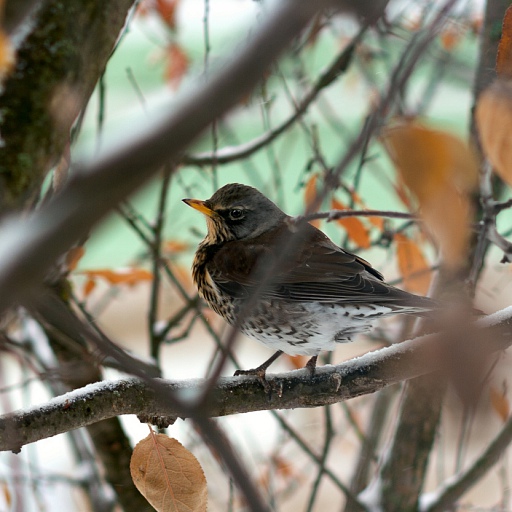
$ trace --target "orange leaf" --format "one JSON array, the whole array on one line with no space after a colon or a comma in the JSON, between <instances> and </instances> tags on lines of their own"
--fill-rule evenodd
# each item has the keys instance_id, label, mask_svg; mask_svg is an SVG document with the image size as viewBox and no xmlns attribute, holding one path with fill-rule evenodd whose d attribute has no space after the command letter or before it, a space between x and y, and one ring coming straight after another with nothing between
<instances>
[{"instance_id":1,"label":"orange leaf","mask_svg":"<svg viewBox=\"0 0 512 512\"><path fill-rule=\"evenodd\" d=\"M471 217L471 205L469 195L476 186L478 177L476 160L472 152L462 140L447 132L429 128L415 121L404 119L383 130L383 142L400 175L404 184L418 200L425 223L440 245L444 261L449 266L457 267L466 259L467 245L469 241L469 228L468 221Z\"/></svg>"},{"instance_id":2,"label":"orange leaf","mask_svg":"<svg viewBox=\"0 0 512 512\"><path fill-rule=\"evenodd\" d=\"M396 243L397 260L400 273L403 278L404 288L409 291L426 295L429 289L432 275L431 270L421 250L417 244L406 236L401 233L397 233L393 236Z\"/></svg>"},{"instance_id":3,"label":"orange leaf","mask_svg":"<svg viewBox=\"0 0 512 512\"><path fill-rule=\"evenodd\" d=\"M369 233L361 220L355 217L347 217L338 219L335 221L345 229L349 238L361 248L369 248L371 244ZM338 210L348 210L348 207L336 199L332 199L331 204L331 209Z\"/></svg>"},{"instance_id":4,"label":"orange leaf","mask_svg":"<svg viewBox=\"0 0 512 512\"><path fill-rule=\"evenodd\" d=\"M176 240L169 240L164 242L163 246L163 250L164 252L174 254L181 253L187 250L190 246L188 243Z\"/></svg>"},{"instance_id":5,"label":"orange leaf","mask_svg":"<svg viewBox=\"0 0 512 512\"><path fill-rule=\"evenodd\" d=\"M385 230L384 229L384 219L381 217L366 217L370 223L376 227L381 231ZM367 207L361 198L356 191L350 191L351 196L355 204L359 206L363 210L367 209Z\"/></svg>"},{"instance_id":6,"label":"orange leaf","mask_svg":"<svg viewBox=\"0 0 512 512\"><path fill-rule=\"evenodd\" d=\"M83 292L84 298L87 298L92 292L96 286L96 282L93 278L88 278L85 283L83 288Z\"/></svg>"},{"instance_id":7,"label":"orange leaf","mask_svg":"<svg viewBox=\"0 0 512 512\"><path fill-rule=\"evenodd\" d=\"M475 156L461 139L448 132L429 128L418 122L404 119L383 130L383 141L387 151L397 167L405 184L419 200L421 205L446 185L452 186L465 191L473 189L477 183L478 174Z\"/></svg>"},{"instance_id":8,"label":"orange leaf","mask_svg":"<svg viewBox=\"0 0 512 512\"><path fill-rule=\"evenodd\" d=\"M155 434L153 432L135 446L130 463L130 472L135 485L152 506L159 512L207 512L207 486L204 473L199 463L192 453L185 448L176 440L162 434Z\"/></svg>"},{"instance_id":9,"label":"orange leaf","mask_svg":"<svg viewBox=\"0 0 512 512\"><path fill-rule=\"evenodd\" d=\"M475 115L477 125L483 150L499 176L510 185L512 185L512 150L510 142L510 136L512 132L512 80L497 79L481 93L478 99Z\"/></svg>"},{"instance_id":10,"label":"orange leaf","mask_svg":"<svg viewBox=\"0 0 512 512\"><path fill-rule=\"evenodd\" d=\"M171 43L167 49L167 63L165 71L165 78L173 88L177 88L189 67L189 61L188 57L181 47L175 43Z\"/></svg>"},{"instance_id":11,"label":"orange leaf","mask_svg":"<svg viewBox=\"0 0 512 512\"><path fill-rule=\"evenodd\" d=\"M314 173L310 178L306 184L304 191L304 200L306 213L312 213L317 211L319 205L316 204L318 198L317 195L317 181L318 175Z\"/></svg>"},{"instance_id":12,"label":"orange leaf","mask_svg":"<svg viewBox=\"0 0 512 512\"><path fill-rule=\"evenodd\" d=\"M90 279L102 278L112 285L122 285L120 284L133 285L143 281L152 280L153 276L152 273L144 269L138 268L129 268L127 269L114 270L106 269L89 270L80 272L82 274L86 276Z\"/></svg>"},{"instance_id":13,"label":"orange leaf","mask_svg":"<svg viewBox=\"0 0 512 512\"><path fill-rule=\"evenodd\" d=\"M510 413L510 408L509 403L504 393L499 391L493 386L491 386L489 391L490 397L490 401L493 408L501 418L503 422L507 421Z\"/></svg>"},{"instance_id":14,"label":"orange leaf","mask_svg":"<svg viewBox=\"0 0 512 512\"><path fill-rule=\"evenodd\" d=\"M178 0L156 0L155 8L161 17L161 18L172 30L176 30L176 16L177 12Z\"/></svg>"},{"instance_id":15,"label":"orange leaf","mask_svg":"<svg viewBox=\"0 0 512 512\"><path fill-rule=\"evenodd\" d=\"M451 25L442 32L440 37L442 46L445 50L449 51L453 50L456 45L457 45L461 38L461 34L455 25Z\"/></svg>"},{"instance_id":16,"label":"orange leaf","mask_svg":"<svg viewBox=\"0 0 512 512\"><path fill-rule=\"evenodd\" d=\"M496 63L496 71L499 77L508 78L512 78L512 5L506 10L502 27L502 33L498 47Z\"/></svg>"}]
</instances>

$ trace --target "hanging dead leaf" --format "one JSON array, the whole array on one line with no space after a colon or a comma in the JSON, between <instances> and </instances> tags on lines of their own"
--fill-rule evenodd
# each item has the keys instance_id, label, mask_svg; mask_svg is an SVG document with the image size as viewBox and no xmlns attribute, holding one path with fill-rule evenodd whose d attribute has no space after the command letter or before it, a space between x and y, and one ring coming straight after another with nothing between
<instances>
[{"instance_id":1,"label":"hanging dead leaf","mask_svg":"<svg viewBox=\"0 0 512 512\"><path fill-rule=\"evenodd\" d=\"M317 183L318 175L314 173L309 179L306 184L304 190L304 198L305 208L306 214L317 212L318 206L316 203L318 198L317 193Z\"/></svg>"},{"instance_id":2,"label":"hanging dead leaf","mask_svg":"<svg viewBox=\"0 0 512 512\"><path fill-rule=\"evenodd\" d=\"M512 80L497 79L479 97L477 102L475 116L481 144L485 154L493 166L497 174L512 187L512 147L510 143L510 139L512 132Z\"/></svg>"},{"instance_id":3,"label":"hanging dead leaf","mask_svg":"<svg viewBox=\"0 0 512 512\"><path fill-rule=\"evenodd\" d=\"M489 395L491 404L493 408L500 417L504 423L507 421L510 414L510 405L505 394L497 389L492 385L489 390Z\"/></svg>"},{"instance_id":4,"label":"hanging dead leaf","mask_svg":"<svg viewBox=\"0 0 512 512\"><path fill-rule=\"evenodd\" d=\"M133 451L130 464L130 470L133 481L139 491L158 512L207 512L207 486L203 470L194 455L185 448L176 440L162 434L152 433L136 445Z\"/></svg>"},{"instance_id":5,"label":"hanging dead leaf","mask_svg":"<svg viewBox=\"0 0 512 512\"><path fill-rule=\"evenodd\" d=\"M468 221L471 217L471 211L469 195L476 186L478 177L476 161L473 153L463 141L450 133L425 127L418 122L406 119L398 122L383 131L383 142L400 175L400 179L418 201L421 214L427 226L438 242L446 265L456 267L464 261L469 239L469 228Z\"/></svg>"},{"instance_id":6,"label":"hanging dead leaf","mask_svg":"<svg viewBox=\"0 0 512 512\"><path fill-rule=\"evenodd\" d=\"M384 229L384 219L381 217L365 217L372 225L376 227L382 232ZM366 205L361 198L355 191L351 191L350 193L355 205L364 210L368 209Z\"/></svg>"},{"instance_id":7,"label":"hanging dead leaf","mask_svg":"<svg viewBox=\"0 0 512 512\"><path fill-rule=\"evenodd\" d=\"M181 253L189 249L190 245L185 242L177 240L169 240L164 242L162 249L166 253L174 255L175 254Z\"/></svg>"},{"instance_id":8,"label":"hanging dead leaf","mask_svg":"<svg viewBox=\"0 0 512 512\"><path fill-rule=\"evenodd\" d=\"M458 25L451 24L440 35L441 44L445 50L450 51L454 49L460 41L461 37L461 32Z\"/></svg>"},{"instance_id":9,"label":"hanging dead leaf","mask_svg":"<svg viewBox=\"0 0 512 512\"><path fill-rule=\"evenodd\" d=\"M319 204L317 190L317 185L318 175L314 173L309 179L305 186L304 191L305 215L317 212L320 205ZM318 228L320 225L320 219L316 219L309 222L312 225Z\"/></svg>"},{"instance_id":10,"label":"hanging dead leaf","mask_svg":"<svg viewBox=\"0 0 512 512\"><path fill-rule=\"evenodd\" d=\"M166 25L172 30L176 30L177 26L176 22L177 18L177 9L179 1L177 0L155 0L155 9L158 13Z\"/></svg>"},{"instance_id":11,"label":"hanging dead leaf","mask_svg":"<svg viewBox=\"0 0 512 512\"><path fill-rule=\"evenodd\" d=\"M421 206L446 185L454 187L462 191L472 191L477 184L478 172L475 155L461 139L450 133L443 131L429 128L416 121L404 119L383 130L382 140L389 154L399 171L405 185L419 200Z\"/></svg>"},{"instance_id":12,"label":"hanging dead leaf","mask_svg":"<svg viewBox=\"0 0 512 512\"><path fill-rule=\"evenodd\" d=\"M429 292L432 275L431 270L419 246L411 239L401 233L395 233L394 238L396 244L397 260L400 273L403 279L404 288L409 291L425 295Z\"/></svg>"},{"instance_id":13,"label":"hanging dead leaf","mask_svg":"<svg viewBox=\"0 0 512 512\"><path fill-rule=\"evenodd\" d=\"M96 286L96 282L93 278L89 278L85 281L82 292L85 299L86 298L92 293Z\"/></svg>"},{"instance_id":14,"label":"hanging dead leaf","mask_svg":"<svg viewBox=\"0 0 512 512\"><path fill-rule=\"evenodd\" d=\"M424 208L422 212L423 219L436 239L441 249L446 264L453 267L457 267L466 261L467 254L471 230L470 231L469 220L473 218L473 213L471 201L468 195L463 195L452 188L447 187L444 189L440 190L435 198L428 207Z\"/></svg>"},{"instance_id":15,"label":"hanging dead leaf","mask_svg":"<svg viewBox=\"0 0 512 512\"><path fill-rule=\"evenodd\" d=\"M364 248L369 248L371 244L369 233L367 228L366 228L361 220L355 217L347 217L338 219L335 221L345 229L348 237L352 241L359 247ZM332 199L331 204L331 209L338 210L349 210L348 206L335 199Z\"/></svg>"},{"instance_id":16,"label":"hanging dead leaf","mask_svg":"<svg viewBox=\"0 0 512 512\"><path fill-rule=\"evenodd\" d=\"M177 43L172 43L167 47L166 54L167 64L165 70L165 79L173 88L177 88L181 82L189 67L189 58L182 48Z\"/></svg>"},{"instance_id":17,"label":"hanging dead leaf","mask_svg":"<svg viewBox=\"0 0 512 512\"><path fill-rule=\"evenodd\" d=\"M506 78L512 78L512 5L506 11L503 21L502 30L497 52L496 65L496 71L499 77Z\"/></svg>"},{"instance_id":18,"label":"hanging dead leaf","mask_svg":"<svg viewBox=\"0 0 512 512\"><path fill-rule=\"evenodd\" d=\"M114 270L108 269L85 270L78 273L84 275L93 280L100 278L106 280L109 284L116 285L134 285L144 281L153 280L153 274L145 269L133 267L131 268Z\"/></svg>"}]
</instances>

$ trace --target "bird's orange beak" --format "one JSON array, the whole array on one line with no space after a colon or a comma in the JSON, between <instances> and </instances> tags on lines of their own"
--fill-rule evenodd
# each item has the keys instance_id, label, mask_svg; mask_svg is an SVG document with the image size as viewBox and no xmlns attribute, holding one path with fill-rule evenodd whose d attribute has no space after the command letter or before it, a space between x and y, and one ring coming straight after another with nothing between
<instances>
[{"instance_id":1,"label":"bird's orange beak","mask_svg":"<svg viewBox=\"0 0 512 512\"><path fill-rule=\"evenodd\" d=\"M189 206L209 217L213 217L215 214L214 210L213 210L207 206L206 207L205 201L198 200L194 199L183 199L182 201Z\"/></svg>"}]
</instances>

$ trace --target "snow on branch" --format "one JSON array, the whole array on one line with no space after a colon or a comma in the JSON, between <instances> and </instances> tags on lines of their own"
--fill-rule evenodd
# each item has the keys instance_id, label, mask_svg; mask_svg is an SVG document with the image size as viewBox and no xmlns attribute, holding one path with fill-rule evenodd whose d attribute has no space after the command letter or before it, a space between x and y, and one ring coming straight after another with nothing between
<instances>
[{"instance_id":1,"label":"snow on branch","mask_svg":"<svg viewBox=\"0 0 512 512\"><path fill-rule=\"evenodd\" d=\"M372 393L386 386L440 370L439 357L443 347L449 340L441 334L436 333L420 337L374 351L337 365L329 365L319 368L312 378L307 370L298 370L282 374L266 375L273 391L268 394L254 377L226 377L219 379L210 396L207 405L208 415L212 417L266 410L315 407L339 402L362 395ZM203 393L203 386L208 382L203 379L174 380L126 378L114 381L106 381L90 385L55 398L44 404L13 412L0 417L0 450L11 450L17 452L24 445L100 421L118 415L135 414L146 420L163 417L168 424L179 417L187 417L187 413L173 406L174 400L169 400L171 396L181 401L188 401L193 409L194 400ZM489 332L490 336L481 335L482 344L489 353L507 348L512 342L512 306L475 322L471 329L481 329L482 334Z\"/></svg>"}]
</instances>

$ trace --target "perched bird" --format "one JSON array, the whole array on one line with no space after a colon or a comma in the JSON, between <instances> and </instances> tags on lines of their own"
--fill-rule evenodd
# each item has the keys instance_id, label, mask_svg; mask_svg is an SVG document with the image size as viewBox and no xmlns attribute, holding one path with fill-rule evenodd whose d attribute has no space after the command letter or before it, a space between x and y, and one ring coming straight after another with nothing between
<instances>
[{"instance_id":1,"label":"perched bird","mask_svg":"<svg viewBox=\"0 0 512 512\"><path fill-rule=\"evenodd\" d=\"M282 353L312 356L306 366L314 373L318 354L322 351L333 351L338 343L350 342L355 334L368 331L374 319L398 313L421 314L436 308L434 300L411 294L385 283L382 275L363 259L337 246L321 231L305 222L298 224L256 189L242 184L229 184L219 189L209 200L183 199L185 203L205 215L207 222L207 235L198 247L192 266L193 278L200 294L210 307L230 324L236 326L246 335L277 351L269 360L253 370L239 371L235 374L255 374L264 380L266 368Z\"/></svg>"}]
</instances>

